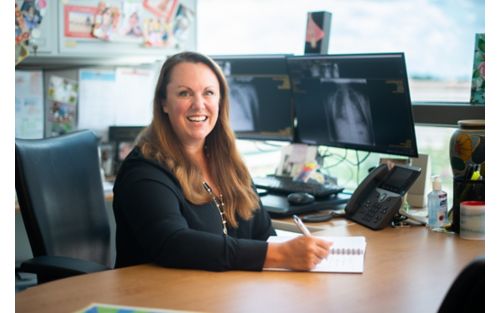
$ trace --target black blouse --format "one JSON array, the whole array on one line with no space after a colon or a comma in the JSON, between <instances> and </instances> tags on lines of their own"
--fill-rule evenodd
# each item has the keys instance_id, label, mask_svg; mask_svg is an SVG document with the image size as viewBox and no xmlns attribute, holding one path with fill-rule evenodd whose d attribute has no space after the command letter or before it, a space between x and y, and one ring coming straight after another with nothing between
<instances>
[{"instance_id":1,"label":"black blouse","mask_svg":"<svg viewBox=\"0 0 500 313\"><path fill-rule=\"evenodd\" d=\"M233 228L228 225L228 236L224 236L221 218L218 209L212 201L203 205L193 205L184 198L179 183L170 171L156 162L145 158L136 146L122 164L114 185L114 194L113 207L116 223L116 268L151 262L166 267L189 268L218 271L231 270L262 270L267 250L267 237L275 234L269 215L262 207L256 211L253 217L248 221L238 218L239 227Z\"/></svg>"}]
</instances>

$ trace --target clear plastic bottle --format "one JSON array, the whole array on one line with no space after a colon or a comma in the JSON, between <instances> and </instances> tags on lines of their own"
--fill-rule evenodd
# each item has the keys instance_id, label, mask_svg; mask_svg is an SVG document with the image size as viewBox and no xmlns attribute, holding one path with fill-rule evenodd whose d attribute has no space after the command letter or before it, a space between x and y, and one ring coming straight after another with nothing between
<instances>
[{"instance_id":1,"label":"clear plastic bottle","mask_svg":"<svg viewBox=\"0 0 500 313\"><path fill-rule=\"evenodd\" d=\"M442 190L441 182L439 176L432 176L432 191L428 195L428 199L427 203L428 209L428 227L431 229L443 227L447 224L447 214L448 210L447 193Z\"/></svg>"}]
</instances>

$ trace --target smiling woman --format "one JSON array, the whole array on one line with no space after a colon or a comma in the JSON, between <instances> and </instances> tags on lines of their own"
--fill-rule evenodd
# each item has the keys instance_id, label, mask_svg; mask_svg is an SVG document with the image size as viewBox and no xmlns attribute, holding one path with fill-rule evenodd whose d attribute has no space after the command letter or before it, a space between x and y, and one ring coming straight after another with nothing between
<instances>
[{"instance_id":1,"label":"smiling woman","mask_svg":"<svg viewBox=\"0 0 500 313\"><path fill-rule=\"evenodd\" d=\"M116 268L150 262L169 267L193 268L218 271L227 270L262 270L265 266L301 270L310 270L329 254L331 243L318 238L306 237L295 238L282 243L267 243L268 236L275 234L269 215L262 207L251 180L250 174L237 150L235 137L229 126L229 94L227 84L220 68L207 56L193 52L182 52L168 58L161 69L155 92L153 120L138 138L137 145L122 163L114 185L113 207L116 221Z\"/></svg>"}]
</instances>

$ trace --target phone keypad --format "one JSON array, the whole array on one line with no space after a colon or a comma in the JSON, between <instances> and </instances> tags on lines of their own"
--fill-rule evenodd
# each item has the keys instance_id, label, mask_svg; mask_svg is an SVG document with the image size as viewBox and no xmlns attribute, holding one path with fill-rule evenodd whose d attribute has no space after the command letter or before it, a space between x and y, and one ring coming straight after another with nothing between
<instances>
[{"instance_id":1,"label":"phone keypad","mask_svg":"<svg viewBox=\"0 0 500 313\"><path fill-rule=\"evenodd\" d=\"M375 191L361 204L361 206L351 218L353 220L372 229L381 229L388 225L399 208L401 200L399 197L389 197L384 194L380 194Z\"/></svg>"}]
</instances>

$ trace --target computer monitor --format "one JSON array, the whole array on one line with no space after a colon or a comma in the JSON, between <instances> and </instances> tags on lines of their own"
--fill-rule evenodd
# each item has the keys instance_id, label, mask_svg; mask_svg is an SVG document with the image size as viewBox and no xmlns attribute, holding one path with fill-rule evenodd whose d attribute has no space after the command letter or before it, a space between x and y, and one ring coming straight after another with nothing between
<instances>
[{"instance_id":1,"label":"computer monitor","mask_svg":"<svg viewBox=\"0 0 500 313\"><path fill-rule=\"evenodd\" d=\"M255 55L251 56L212 56L219 65L223 71L228 82L230 93L230 123L238 139L267 140L292 141L293 137L293 120L291 87L287 69L287 63L285 55Z\"/></svg>"},{"instance_id":2,"label":"computer monitor","mask_svg":"<svg viewBox=\"0 0 500 313\"><path fill-rule=\"evenodd\" d=\"M409 88L404 53L381 53L379 54L361 54L294 56L288 58L288 65L293 88L296 122L295 142L335 147L413 157L418 155Z\"/></svg>"},{"instance_id":3,"label":"computer monitor","mask_svg":"<svg viewBox=\"0 0 500 313\"><path fill-rule=\"evenodd\" d=\"M114 156L113 160L113 164L114 174L116 174L121 164L125 159L130 152L134 147L135 140L140 133L146 126L110 126L108 135L109 139L109 142L113 144Z\"/></svg>"}]
</instances>

